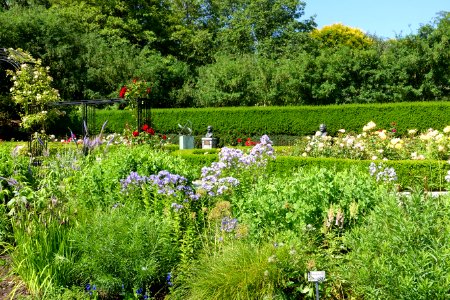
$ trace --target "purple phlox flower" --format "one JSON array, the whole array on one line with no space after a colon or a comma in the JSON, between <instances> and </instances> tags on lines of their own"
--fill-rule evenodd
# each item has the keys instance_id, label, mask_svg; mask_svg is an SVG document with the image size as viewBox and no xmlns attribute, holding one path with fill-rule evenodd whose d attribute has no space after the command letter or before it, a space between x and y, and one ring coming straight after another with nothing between
<instances>
[{"instance_id":1,"label":"purple phlox flower","mask_svg":"<svg viewBox=\"0 0 450 300\"><path fill-rule=\"evenodd\" d=\"M274 151L273 146L272 148L272 143L268 137L269 136L265 135L261 137L261 142L254 146L250 152L250 155L255 157L259 159L263 158L264 156L269 157L273 159L275 158Z\"/></svg>"},{"instance_id":2,"label":"purple phlox flower","mask_svg":"<svg viewBox=\"0 0 450 300\"><path fill-rule=\"evenodd\" d=\"M213 162L211 165L211 167L203 167L201 171L202 173L201 177L212 176L216 176L216 177L220 176L222 172L221 170L225 168L227 166L225 165L226 164Z\"/></svg>"},{"instance_id":3,"label":"purple phlox flower","mask_svg":"<svg viewBox=\"0 0 450 300\"><path fill-rule=\"evenodd\" d=\"M173 211L177 212L182 209L184 208L184 206L180 204L174 202L174 203L171 204L171 207L175 210Z\"/></svg>"},{"instance_id":4,"label":"purple phlox flower","mask_svg":"<svg viewBox=\"0 0 450 300\"><path fill-rule=\"evenodd\" d=\"M239 161L242 157L244 154L242 150L233 148L223 147L219 153L219 162L223 164L228 168L237 167L239 166Z\"/></svg>"},{"instance_id":5,"label":"purple phlox flower","mask_svg":"<svg viewBox=\"0 0 450 300\"><path fill-rule=\"evenodd\" d=\"M189 198L194 201L197 201L200 197L200 195L199 194L195 194L193 193L189 195Z\"/></svg>"},{"instance_id":6,"label":"purple phlox flower","mask_svg":"<svg viewBox=\"0 0 450 300\"><path fill-rule=\"evenodd\" d=\"M261 136L260 140L260 144L265 145L272 145L273 143L267 135L262 135L264 136Z\"/></svg>"},{"instance_id":7,"label":"purple phlox flower","mask_svg":"<svg viewBox=\"0 0 450 300\"><path fill-rule=\"evenodd\" d=\"M130 186L135 186L133 187L141 186L146 183L149 179L149 178L145 176L140 176L137 172L133 172L133 170L127 177L127 178L120 180L120 182L122 186L122 191L126 191L129 187Z\"/></svg>"},{"instance_id":8,"label":"purple phlox flower","mask_svg":"<svg viewBox=\"0 0 450 300\"><path fill-rule=\"evenodd\" d=\"M157 174L152 175L148 178L158 189L158 193L169 196L174 196L176 197L180 195L177 191L188 198L190 198L194 194L192 188L186 184L188 183L186 178L180 175L176 174L172 174L166 170L162 170Z\"/></svg>"},{"instance_id":9,"label":"purple phlox flower","mask_svg":"<svg viewBox=\"0 0 450 300\"><path fill-rule=\"evenodd\" d=\"M7 184L17 189L20 189L21 187L20 183L15 179L11 177L7 178L3 177L0 177L0 180L4 180L8 183Z\"/></svg>"},{"instance_id":10,"label":"purple phlox flower","mask_svg":"<svg viewBox=\"0 0 450 300\"><path fill-rule=\"evenodd\" d=\"M229 217L224 217L221 222L221 230L227 232L232 232L236 227L238 222L237 219L233 218L233 219Z\"/></svg>"}]
</instances>

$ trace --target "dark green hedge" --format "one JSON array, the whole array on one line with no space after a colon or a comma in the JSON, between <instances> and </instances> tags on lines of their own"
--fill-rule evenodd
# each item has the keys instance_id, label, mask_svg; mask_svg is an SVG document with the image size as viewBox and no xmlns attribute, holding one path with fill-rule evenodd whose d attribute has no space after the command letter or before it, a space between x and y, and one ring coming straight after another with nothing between
<instances>
[{"instance_id":1,"label":"dark green hedge","mask_svg":"<svg viewBox=\"0 0 450 300\"><path fill-rule=\"evenodd\" d=\"M178 124L185 124L189 119L192 123L193 134L199 136L204 134L208 125L213 126L215 135L225 140L248 137L255 137L265 134L272 136L284 135L289 136L300 136L313 134L317 130L320 123L327 123L328 131L332 136L342 127L351 132L361 132L363 126L373 120L379 128L390 129L392 122L396 122L396 130L401 134L405 134L408 129L416 129L423 131L429 128L441 129L450 124L450 102L415 102L409 103L374 104L315 106L276 107L247 107L213 108L165 109L156 109L152 110L153 125L158 132L169 133L178 133ZM96 119L99 126L108 119L107 131L122 132L126 123L134 125L135 121L131 111L121 110L98 110Z\"/></svg>"},{"instance_id":2,"label":"dark green hedge","mask_svg":"<svg viewBox=\"0 0 450 300\"><path fill-rule=\"evenodd\" d=\"M398 183L401 189L406 189L419 186L427 190L441 190L446 186L445 177L450 166L447 162L431 160L417 161L410 160L396 161L374 161L377 165L381 163L385 166L394 168L398 177ZM367 172L369 171L369 166L372 161L328 158L307 158L287 156L278 156L276 160L268 166L268 172L278 174L292 172L292 170L301 167L311 167L316 166L328 168L335 168L337 171L352 167L356 167Z\"/></svg>"},{"instance_id":3,"label":"dark green hedge","mask_svg":"<svg viewBox=\"0 0 450 300\"><path fill-rule=\"evenodd\" d=\"M403 190L415 187L421 187L427 190L443 190L448 184L444 179L450 166L447 162L431 160L417 161L407 160L405 161L375 161L376 164L382 163L386 167L393 167L397 173L399 186ZM308 158L288 156L278 156L275 161L270 162L265 173L276 176L280 174L290 174L299 168L321 167L328 168L332 168L338 171L354 167L369 172L370 161L344 159L322 158ZM214 161L218 160L218 154L206 153L196 150L183 150L171 152L175 155L178 155L185 159L200 171L201 167L209 165Z\"/></svg>"}]
</instances>

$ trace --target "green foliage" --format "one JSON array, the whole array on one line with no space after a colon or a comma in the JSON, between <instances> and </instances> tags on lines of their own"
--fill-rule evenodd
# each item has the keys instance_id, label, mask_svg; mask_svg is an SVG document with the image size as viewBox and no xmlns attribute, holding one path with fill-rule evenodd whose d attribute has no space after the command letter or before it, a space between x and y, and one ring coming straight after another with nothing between
<instances>
[{"instance_id":1,"label":"green foliage","mask_svg":"<svg viewBox=\"0 0 450 300\"><path fill-rule=\"evenodd\" d=\"M155 151L151 148L147 146L136 147L127 148L127 151L120 147L115 151L111 151L105 156L98 154L89 155L82 163L83 173L65 179L67 186L67 190L73 202L88 207L109 207L117 203L120 190L120 180L124 179L133 171L146 176L157 173L163 169L176 174L181 174L189 178L194 177L193 172L180 158L168 155L162 151Z\"/></svg>"},{"instance_id":2,"label":"green foliage","mask_svg":"<svg viewBox=\"0 0 450 300\"><path fill-rule=\"evenodd\" d=\"M449 168L445 161L427 160L419 160L415 161L409 160L393 160L389 161L375 161L375 163L382 163L387 167L392 167L396 171L398 178L398 188L403 189L408 189L416 186L420 186L427 190L440 190L445 189L446 185L444 179ZM333 158L306 158L302 157L277 155L276 160L270 162L267 167L266 173L276 177L286 175L296 171L301 168L308 169L318 167L325 168L330 170L341 171L351 168L355 168L368 173L369 171L369 166L372 161L368 160L335 159ZM200 170L201 167L207 163L217 160L217 156L213 154L192 153L186 150L173 152L173 154L181 157L193 165L195 169Z\"/></svg>"},{"instance_id":3,"label":"green foliage","mask_svg":"<svg viewBox=\"0 0 450 300\"><path fill-rule=\"evenodd\" d=\"M295 247L283 246L276 246L272 243L266 243L259 246L254 245L245 241L236 241L230 244L222 246L218 253L203 254L192 270L192 274L186 284L188 288L187 295L183 295L183 299L252 299L279 298L284 299L283 290L288 290L295 283L301 282L305 285L303 276L306 269L305 257L297 253ZM290 293L288 297L292 297L296 293Z\"/></svg>"},{"instance_id":4,"label":"green foliage","mask_svg":"<svg viewBox=\"0 0 450 300\"><path fill-rule=\"evenodd\" d=\"M244 196L231 200L237 209L237 217L244 223L250 225L250 232L259 238L271 236L280 231L300 232L309 226L326 232L334 227L338 229L347 229L359 223L383 195L383 190L378 188L378 184L367 172L353 168L336 171L336 169L313 166L309 168L302 168L292 174L292 167L283 177L275 173L267 179L260 182L255 186Z\"/></svg>"},{"instance_id":5,"label":"green foliage","mask_svg":"<svg viewBox=\"0 0 450 300\"><path fill-rule=\"evenodd\" d=\"M416 129L420 132L424 132L430 128L441 130L450 124L450 118L448 113L450 106L448 102L413 102L409 103L352 105L335 105L315 107L311 106L275 107L247 107L179 109L152 109L152 124L158 132L178 134L178 125L189 119L192 123L193 136L205 135L207 126L212 125L214 136L224 140L222 144L235 144L237 138L256 137L266 134L270 136L279 135L301 136L312 135L318 130L319 124L326 123L329 135L336 136L341 128L349 132L361 132L362 128L370 121L374 121L379 128L390 129L392 122L396 123L397 135L406 136L409 129ZM125 123L134 124L131 120L130 111L120 111L108 110L104 112L99 111L97 119L99 125L109 119L106 130L116 129L122 133Z\"/></svg>"},{"instance_id":6,"label":"green foliage","mask_svg":"<svg viewBox=\"0 0 450 300\"><path fill-rule=\"evenodd\" d=\"M98 292L108 297L120 294L126 291L134 291L141 288L147 293L155 295L165 287L165 278L176 262L179 250L174 239L171 235L171 226L168 221L157 217L145 211L137 204L129 203L104 210L84 211L78 227L73 230L70 235L79 256L73 267L76 273L77 281L84 285L88 283L92 286L96 285Z\"/></svg>"},{"instance_id":7,"label":"green foliage","mask_svg":"<svg viewBox=\"0 0 450 300\"><path fill-rule=\"evenodd\" d=\"M392 183L379 182L369 176L369 161L361 161L326 158L302 158L280 155L289 151L286 147L276 149L279 158L263 167L221 169L220 176L235 176L241 184L217 196L207 195L198 183L200 168L217 160L218 149L199 149L165 152L143 145L110 147L107 152L97 148L85 157L75 144L51 145L49 157L43 157L40 167L30 165L25 148L14 151L14 143L2 143L0 149L0 198L6 202L0 224L12 224L12 240L10 248L13 271L20 276L35 298L54 299L84 299L90 297L85 286L90 283L92 298L143 298L135 292L140 288L149 297L179 299L259 299L265 296L283 299L314 298L314 286L306 281L306 272L312 270L326 270L328 279L320 288L324 298L400 298L405 295L409 298L445 298L447 291L448 198L434 199L416 194L417 190L427 190L442 186L448 167L444 161L383 161L384 165L394 167L402 185L411 184L412 199L400 197ZM121 183L132 171L145 176L158 173L161 169L182 175L201 197L197 200L183 202L183 195L166 194L147 181L123 191Z\"/></svg>"},{"instance_id":8,"label":"green foliage","mask_svg":"<svg viewBox=\"0 0 450 300\"><path fill-rule=\"evenodd\" d=\"M326 104L399 102L404 101L444 100L450 97L448 86L449 50L448 44L449 12L442 13L433 23L422 26L417 33L392 40L369 38L356 30L341 24L314 31L314 18L303 20L305 3L295 0L265 0L189 1L125 1L95 2L56 0L8 1L0 13L0 39L5 47L22 48L50 67L55 86L64 100L116 98L118 89L135 76L152 84L152 99L154 107L229 106ZM5 85L1 85L2 94L8 93Z\"/></svg>"},{"instance_id":9,"label":"green foliage","mask_svg":"<svg viewBox=\"0 0 450 300\"><path fill-rule=\"evenodd\" d=\"M49 294L54 286L64 286L69 282L74 272L72 268L73 250L71 246L71 242L68 238L69 223L66 215L54 207L54 211L50 210L44 214L38 215L24 210L17 213L18 217L13 220L14 241L16 245L12 250L11 256L13 263L14 272L19 275L26 284L28 291L33 295L45 298L48 292Z\"/></svg>"},{"instance_id":10,"label":"green foliage","mask_svg":"<svg viewBox=\"0 0 450 300\"><path fill-rule=\"evenodd\" d=\"M366 225L355 229L345 237L345 242L350 251L347 257L349 263L341 266L340 270L351 285L351 288L357 297L363 297L367 299L436 299L448 297L448 283L450 279L448 274L449 262L446 258L449 254L448 242L450 238L449 217L449 198L430 198L419 193L411 196L398 199L394 197L380 203L366 220Z\"/></svg>"}]
</instances>

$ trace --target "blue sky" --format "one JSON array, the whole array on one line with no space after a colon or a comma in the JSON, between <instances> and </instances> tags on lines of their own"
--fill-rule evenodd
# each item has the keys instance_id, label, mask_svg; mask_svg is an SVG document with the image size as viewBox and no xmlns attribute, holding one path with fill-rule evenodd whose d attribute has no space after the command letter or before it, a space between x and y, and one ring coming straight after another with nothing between
<instances>
[{"instance_id":1,"label":"blue sky","mask_svg":"<svg viewBox=\"0 0 450 300\"><path fill-rule=\"evenodd\" d=\"M345 25L358 28L367 33L374 34L380 37L393 38L400 34L404 36L412 33L416 33L421 24L427 24L433 21L439 11L450 11L450 0L302 0L306 2L305 14L303 18L316 15L316 21L318 28L335 23L341 23Z\"/></svg>"}]
</instances>

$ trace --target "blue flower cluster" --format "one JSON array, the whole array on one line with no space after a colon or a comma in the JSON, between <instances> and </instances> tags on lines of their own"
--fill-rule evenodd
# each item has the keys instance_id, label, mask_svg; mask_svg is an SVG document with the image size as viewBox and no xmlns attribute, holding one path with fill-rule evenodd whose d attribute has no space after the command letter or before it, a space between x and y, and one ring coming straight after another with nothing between
<instances>
[{"instance_id":1,"label":"blue flower cluster","mask_svg":"<svg viewBox=\"0 0 450 300\"><path fill-rule=\"evenodd\" d=\"M229 148L226 147L222 148L219 154L219 162L213 162L210 167L203 167L199 186L206 191L209 196L221 195L231 188L239 185L239 181L233 177L222 177L225 170L232 170L247 169L253 166L264 167L267 163L267 157L274 158L274 150L272 146L272 142L267 135L263 135L259 141L261 142L254 146L248 154L239 149Z\"/></svg>"},{"instance_id":2,"label":"blue flower cluster","mask_svg":"<svg viewBox=\"0 0 450 300\"><path fill-rule=\"evenodd\" d=\"M227 216L223 218L221 222L221 231L230 232L231 232L236 228L238 221L237 219L228 217Z\"/></svg>"},{"instance_id":3,"label":"blue flower cluster","mask_svg":"<svg viewBox=\"0 0 450 300\"><path fill-rule=\"evenodd\" d=\"M165 170L161 170L158 174L151 175L148 177L139 175L137 172L131 172L126 179L119 180L122 186L122 192L126 192L135 187L139 187L145 184L149 183L153 185L157 188L157 192L160 194L173 197L181 197L183 202L189 202L190 200L194 201L199 199L199 195L195 193L193 189L188 184L188 180L183 176L171 173ZM176 212L184 208L184 205L173 202L171 206Z\"/></svg>"},{"instance_id":4,"label":"blue flower cluster","mask_svg":"<svg viewBox=\"0 0 450 300\"><path fill-rule=\"evenodd\" d=\"M380 163L378 166L373 162L372 161L369 167L369 172L371 176L375 176L377 181L391 182L397 180L397 175L394 169L394 168L385 167Z\"/></svg>"},{"instance_id":5,"label":"blue flower cluster","mask_svg":"<svg viewBox=\"0 0 450 300\"><path fill-rule=\"evenodd\" d=\"M158 193L163 194L169 196L174 196L176 197L181 195L186 197L192 200L198 200L198 195L196 195L191 187L187 185L188 183L187 179L180 175L176 174L172 174L165 170L161 170L158 174L149 176L149 180L158 187Z\"/></svg>"},{"instance_id":6,"label":"blue flower cluster","mask_svg":"<svg viewBox=\"0 0 450 300\"><path fill-rule=\"evenodd\" d=\"M126 177L128 178L124 179L120 180L120 181L122 188L122 192L124 192L128 190L129 188L134 187L142 186L144 184L149 181L149 178L145 176L140 176L137 172L133 172L133 171Z\"/></svg>"},{"instance_id":7,"label":"blue flower cluster","mask_svg":"<svg viewBox=\"0 0 450 300\"><path fill-rule=\"evenodd\" d=\"M91 286L91 284L89 283L87 283L85 289L87 293L88 291L89 295L92 295L94 290L95 292L96 290L96 285Z\"/></svg>"},{"instance_id":8,"label":"blue flower cluster","mask_svg":"<svg viewBox=\"0 0 450 300\"><path fill-rule=\"evenodd\" d=\"M166 281L169 286L172 286L173 284L171 280L172 278L172 274L169 272L166 277Z\"/></svg>"}]
</instances>

